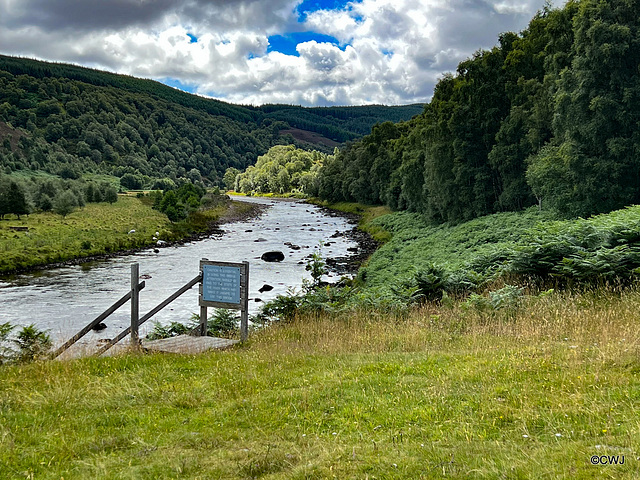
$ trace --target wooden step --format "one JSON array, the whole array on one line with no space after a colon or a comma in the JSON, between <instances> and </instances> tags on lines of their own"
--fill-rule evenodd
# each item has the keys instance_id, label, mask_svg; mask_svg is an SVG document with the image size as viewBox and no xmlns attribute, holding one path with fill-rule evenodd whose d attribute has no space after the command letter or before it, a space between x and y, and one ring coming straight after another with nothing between
<instances>
[{"instance_id":1,"label":"wooden step","mask_svg":"<svg viewBox=\"0 0 640 480\"><path fill-rule=\"evenodd\" d=\"M207 336L203 337L183 335L164 339L154 340L142 340L142 347L146 350L156 352L160 352L184 354L192 354L201 353L215 349L226 349L240 342L237 340L233 340Z\"/></svg>"}]
</instances>

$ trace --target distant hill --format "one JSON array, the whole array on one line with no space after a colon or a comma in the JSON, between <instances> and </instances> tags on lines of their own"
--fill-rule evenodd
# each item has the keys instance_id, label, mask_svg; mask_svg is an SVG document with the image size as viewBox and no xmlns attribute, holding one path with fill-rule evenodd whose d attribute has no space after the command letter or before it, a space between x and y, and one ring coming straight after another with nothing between
<instances>
[{"instance_id":1,"label":"distant hill","mask_svg":"<svg viewBox=\"0 0 640 480\"><path fill-rule=\"evenodd\" d=\"M153 81L76 66L0 55L0 172L8 173L22 169L40 170L71 177L87 172L123 175L127 173L139 176L141 183L150 184L156 179L202 178L217 184L228 167L244 169L275 144L295 143L298 147L332 151L334 147L367 134L376 123L406 120L422 112L423 105L307 108L287 105L241 106L190 94Z\"/></svg>"}]
</instances>

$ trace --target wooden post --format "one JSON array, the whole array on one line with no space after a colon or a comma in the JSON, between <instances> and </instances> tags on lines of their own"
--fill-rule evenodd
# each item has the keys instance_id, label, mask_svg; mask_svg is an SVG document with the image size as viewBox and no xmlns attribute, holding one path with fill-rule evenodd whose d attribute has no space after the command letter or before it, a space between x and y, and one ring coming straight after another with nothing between
<instances>
[{"instance_id":1,"label":"wooden post","mask_svg":"<svg viewBox=\"0 0 640 480\"><path fill-rule=\"evenodd\" d=\"M200 336L207 336L207 327L208 329L207 314L208 316L207 306L200 306Z\"/></svg>"},{"instance_id":2,"label":"wooden post","mask_svg":"<svg viewBox=\"0 0 640 480\"><path fill-rule=\"evenodd\" d=\"M137 349L140 345L139 336L139 291L138 287L139 271L139 263L135 263L131 265L131 346Z\"/></svg>"},{"instance_id":3,"label":"wooden post","mask_svg":"<svg viewBox=\"0 0 640 480\"><path fill-rule=\"evenodd\" d=\"M97 317L69 340L51 354L50 358L53 359L57 357L74 344L91 330L95 326L107 318L128 301L131 299L131 290L121 298L104 312ZM138 289L139 291L145 288L145 281L139 283Z\"/></svg>"},{"instance_id":4,"label":"wooden post","mask_svg":"<svg viewBox=\"0 0 640 480\"><path fill-rule=\"evenodd\" d=\"M243 265L244 275L240 278L243 278L241 289L242 296L241 301L241 341L243 342L247 340L248 336L248 300L249 278L249 262L245 261L244 260Z\"/></svg>"}]
</instances>

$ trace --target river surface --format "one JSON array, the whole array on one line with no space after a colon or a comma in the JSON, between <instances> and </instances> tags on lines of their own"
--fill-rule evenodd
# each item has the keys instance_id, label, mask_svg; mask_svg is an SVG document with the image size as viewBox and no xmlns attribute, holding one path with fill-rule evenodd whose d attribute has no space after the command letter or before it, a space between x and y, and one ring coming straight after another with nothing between
<instances>
[{"instance_id":1,"label":"river surface","mask_svg":"<svg viewBox=\"0 0 640 480\"><path fill-rule=\"evenodd\" d=\"M151 249L137 253L83 264L49 269L32 273L0 278L0 323L8 322L19 326L32 324L48 332L56 345L69 338L130 290L131 263L139 263L140 273L146 285L140 294L140 317L200 273L199 261L204 258L217 261L237 262L250 261L249 314L255 314L263 303L294 288L299 290L304 278L311 278L305 268L311 254L319 248L323 257L347 257L354 254L346 249L357 247L356 242L343 234L353 228L353 223L342 217L332 215L315 206L297 201L246 197L242 201L267 204L269 208L257 219L221 225L224 235L214 236L182 245L160 248L158 254ZM142 336L152 329L154 320L166 325L172 321L187 322L193 313L199 312L197 285L139 328ZM112 338L130 324L130 308L128 302L105 321L107 328L100 332L90 332L79 344L87 346L95 345L99 339ZM268 263L259 258L266 251L282 251L285 256L284 262ZM266 284L273 286L273 291L259 293L259 289ZM325 279L336 281L340 275L331 272ZM298 251L286 246L285 242L301 247Z\"/></svg>"}]
</instances>

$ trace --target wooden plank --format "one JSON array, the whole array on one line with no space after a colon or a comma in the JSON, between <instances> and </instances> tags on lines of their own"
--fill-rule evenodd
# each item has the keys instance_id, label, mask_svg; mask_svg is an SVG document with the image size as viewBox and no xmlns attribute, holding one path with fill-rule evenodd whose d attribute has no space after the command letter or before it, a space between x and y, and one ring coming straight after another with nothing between
<instances>
[{"instance_id":1,"label":"wooden plank","mask_svg":"<svg viewBox=\"0 0 640 480\"><path fill-rule=\"evenodd\" d=\"M117 301L110 307L92 321L69 340L51 354L50 358L53 359L57 357L66 350L88 333L92 328L100 323L112 314L123 305L131 298L131 291L130 291ZM138 289L141 290L145 288L145 282L143 281L138 284Z\"/></svg>"},{"instance_id":2,"label":"wooden plank","mask_svg":"<svg viewBox=\"0 0 640 480\"><path fill-rule=\"evenodd\" d=\"M243 263L224 262L218 261L211 261L207 259L203 259L200 261L200 265L211 265L220 266L231 267L242 268L243 264Z\"/></svg>"},{"instance_id":3,"label":"wooden plank","mask_svg":"<svg viewBox=\"0 0 640 480\"><path fill-rule=\"evenodd\" d=\"M189 290L201 280L201 275L198 275L150 311L142 317L139 320L138 324L140 325L147 321L187 291ZM128 327L108 343L107 343L95 353L96 356L100 356L114 345L127 336L130 332L130 327Z\"/></svg>"},{"instance_id":4,"label":"wooden plank","mask_svg":"<svg viewBox=\"0 0 640 480\"><path fill-rule=\"evenodd\" d=\"M215 302L200 300L199 305L204 306L216 308L220 308L236 310L240 310L242 307L242 303L237 304L233 303Z\"/></svg>"},{"instance_id":5,"label":"wooden plank","mask_svg":"<svg viewBox=\"0 0 640 480\"><path fill-rule=\"evenodd\" d=\"M143 340L142 345L145 350L157 352L184 354L193 354L202 353L214 349L221 349L228 348L238 343L238 340L233 340L214 337L196 337L184 335L164 339L149 341Z\"/></svg>"}]
</instances>

